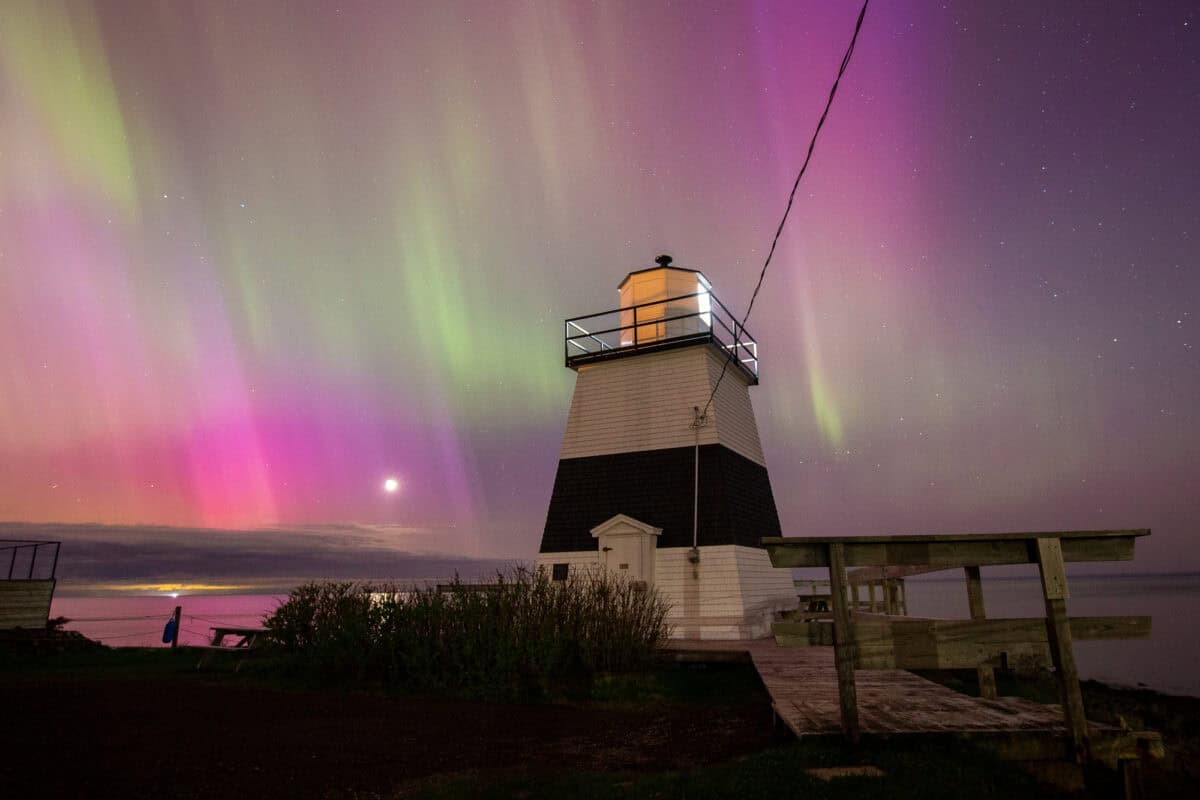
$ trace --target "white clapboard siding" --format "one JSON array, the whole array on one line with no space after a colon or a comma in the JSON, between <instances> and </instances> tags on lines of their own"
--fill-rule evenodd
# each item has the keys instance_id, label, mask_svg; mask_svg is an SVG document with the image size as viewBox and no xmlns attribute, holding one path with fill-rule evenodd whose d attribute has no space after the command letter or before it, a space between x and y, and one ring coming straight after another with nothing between
<instances>
[{"instance_id":1,"label":"white clapboard siding","mask_svg":"<svg viewBox=\"0 0 1200 800\"><path fill-rule=\"evenodd\" d=\"M722 381L717 385L725 358L706 347L711 385L718 386L710 416L715 415L714 420L719 431L720 442L736 452L765 467L765 460L749 392L749 385L741 370L730 364Z\"/></svg>"},{"instance_id":2,"label":"white clapboard siding","mask_svg":"<svg viewBox=\"0 0 1200 800\"><path fill-rule=\"evenodd\" d=\"M773 613L780 610L794 609L799 605L791 570L778 568L771 565L768 553L764 549L736 546L735 550L738 566L739 578L743 591L743 600L746 613L750 613L760 609L764 609Z\"/></svg>"},{"instance_id":3,"label":"white clapboard siding","mask_svg":"<svg viewBox=\"0 0 1200 800\"><path fill-rule=\"evenodd\" d=\"M688 548L657 548L655 554L655 587L672 606L667 618L675 627L675 637L709 639L754 638L768 635L771 623L779 612L796 608L798 603L790 570L771 567L766 550L736 545L700 547L699 580L695 575L695 567L687 558ZM597 569L598 551L571 552L538 554L537 564L548 569L555 563L568 563L573 571Z\"/></svg>"},{"instance_id":4,"label":"white clapboard siding","mask_svg":"<svg viewBox=\"0 0 1200 800\"><path fill-rule=\"evenodd\" d=\"M694 407L703 408L721 371L723 355L711 345L704 344L667 351L630 356L583 366L579 369L560 456L564 459L690 446L697 440L693 429ZM748 390L749 384L741 371L731 365L709 410L709 423L700 429L700 444L720 444L765 467L765 463Z\"/></svg>"},{"instance_id":5,"label":"white clapboard siding","mask_svg":"<svg viewBox=\"0 0 1200 800\"><path fill-rule=\"evenodd\" d=\"M567 563L572 573L599 568L599 550L593 550L589 551L562 552L540 553L537 557L537 566L551 569L554 564Z\"/></svg>"}]
</instances>

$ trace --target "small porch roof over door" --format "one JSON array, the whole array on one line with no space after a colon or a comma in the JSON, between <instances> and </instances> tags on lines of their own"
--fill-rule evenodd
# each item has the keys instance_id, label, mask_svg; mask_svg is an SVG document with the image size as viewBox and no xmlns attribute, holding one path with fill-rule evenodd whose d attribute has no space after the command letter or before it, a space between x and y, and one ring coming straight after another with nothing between
<instances>
[{"instance_id":1,"label":"small porch roof over door","mask_svg":"<svg viewBox=\"0 0 1200 800\"><path fill-rule=\"evenodd\" d=\"M620 513L591 529L590 533L594 539L604 535L643 534L657 536L661 535L662 529L640 521L624 514Z\"/></svg>"}]
</instances>

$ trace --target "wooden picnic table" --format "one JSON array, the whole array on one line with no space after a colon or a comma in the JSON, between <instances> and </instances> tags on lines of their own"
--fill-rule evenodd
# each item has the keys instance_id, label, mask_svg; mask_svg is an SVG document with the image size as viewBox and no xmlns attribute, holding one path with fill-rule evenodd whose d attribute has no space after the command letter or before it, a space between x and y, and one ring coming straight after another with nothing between
<instances>
[{"instance_id":1,"label":"wooden picnic table","mask_svg":"<svg viewBox=\"0 0 1200 800\"><path fill-rule=\"evenodd\" d=\"M256 646L258 638L267 631L261 627L214 626L209 629L214 631L210 645L214 647L221 647L226 636L241 637L232 647L236 648L248 648Z\"/></svg>"}]
</instances>

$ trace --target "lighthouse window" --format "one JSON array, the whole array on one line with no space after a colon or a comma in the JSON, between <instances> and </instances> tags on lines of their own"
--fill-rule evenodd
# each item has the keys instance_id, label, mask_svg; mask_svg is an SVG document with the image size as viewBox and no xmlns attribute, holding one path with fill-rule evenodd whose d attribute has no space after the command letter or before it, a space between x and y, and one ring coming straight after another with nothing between
<instances>
[{"instance_id":1,"label":"lighthouse window","mask_svg":"<svg viewBox=\"0 0 1200 800\"><path fill-rule=\"evenodd\" d=\"M706 285L702 281L698 281L696 291L699 316L702 322L705 327L711 327L711 298Z\"/></svg>"},{"instance_id":2,"label":"lighthouse window","mask_svg":"<svg viewBox=\"0 0 1200 800\"><path fill-rule=\"evenodd\" d=\"M566 581L569 573L569 563L557 563L552 565L552 581Z\"/></svg>"}]
</instances>

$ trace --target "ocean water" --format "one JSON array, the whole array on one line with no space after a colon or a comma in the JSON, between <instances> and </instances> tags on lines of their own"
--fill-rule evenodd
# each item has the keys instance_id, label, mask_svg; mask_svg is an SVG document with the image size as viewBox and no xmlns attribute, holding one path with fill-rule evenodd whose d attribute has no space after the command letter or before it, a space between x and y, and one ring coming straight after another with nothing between
<instances>
[{"instance_id":1,"label":"ocean water","mask_svg":"<svg viewBox=\"0 0 1200 800\"><path fill-rule=\"evenodd\" d=\"M183 595L176 597L165 595L109 596L98 597L72 596L54 597L50 617L66 617L71 621L64 626L110 646L161 646L164 627L177 605L182 608L179 641L183 645L209 644L213 625L255 627L285 599L286 595L242 594L238 595Z\"/></svg>"},{"instance_id":2,"label":"ocean water","mask_svg":"<svg viewBox=\"0 0 1200 800\"><path fill-rule=\"evenodd\" d=\"M1168 693L1200 696L1200 636L1196 632L1200 614L1200 575L1071 576L1069 582L1068 611L1074 616L1147 615L1153 617L1152 635L1144 640L1083 641L1074 643L1080 676L1126 686L1144 686ZM182 608L180 644L207 644L211 637L211 625L255 626L280 604L284 595L245 594L235 595L55 597L50 615L69 617L68 627L111 646L161 646L162 629L177 604ZM1044 617L1044 609L1037 575L1017 577L991 574L984 568L982 580L988 617ZM907 580L909 611L914 616L968 618L965 580L939 577L915 578Z\"/></svg>"}]
</instances>

